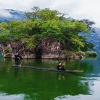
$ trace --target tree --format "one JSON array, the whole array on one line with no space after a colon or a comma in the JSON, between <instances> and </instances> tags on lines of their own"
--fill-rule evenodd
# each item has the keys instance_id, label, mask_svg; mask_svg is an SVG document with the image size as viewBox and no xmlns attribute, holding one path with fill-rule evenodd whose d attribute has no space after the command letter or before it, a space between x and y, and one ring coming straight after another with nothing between
<instances>
[{"instance_id":1,"label":"tree","mask_svg":"<svg viewBox=\"0 0 100 100\"><path fill-rule=\"evenodd\" d=\"M40 20L46 20L44 21L48 20L52 20L53 19L58 20L59 18L58 14L60 13L56 10L50 10L49 8L45 8L45 9L40 10L37 14Z\"/></svg>"},{"instance_id":2,"label":"tree","mask_svg":"<svg viewBox=\"0 0 100 100\"><path fill-rule=\"evenodd\" d=\"M27 18L29 19L22 21L9 21L9 23L0 23L0 31L2 35L1 34L1 39L4 35L6 37L5 41L8 41L6 40L9 34L10 39L14 38L13 39L14 41L17 40L22 40L28 47L32 47L34 48L40 43L42 43L42 41L44 38L51 37L56 41L60 41L61 45L61 49L64 50L76 51L85 50L85 49L88 50L92 48L93 47L92 43L88 42L87 41L86 35L84 36L81 34L79 33L90 33L91 31L92 26L94 23L94 22L87 20L81 20L83 21L76 20L72 20L65 18L63 14L56 10L51 10L48 8L47 8L40 10L40 8L38 7L34 7L32 8L33 12L27 12Z\"/></svg>"},{"instance_id":3,"label":"tree","mask_svg":"<svg viewBox=\"0 0 100 100\"><path fill-rule=\"evenodd\" d=\"M85 46L82 36L78 33L82 32L86 32L89 33L89 31L85 24L84 23L77 20L73 21L66 19L68 20L64 21L60 28L61 28L61 33L57 36L58 40L60 40L62 44L62 49L66 49L72 51L77 51L81 50L81 48Z\"/></svg>"},{"instance_id":4,"label":"tree","mask_svg":"<svg viewBox=\"0 0 100 100\"><path fill-rule=\"evenodd\" d=\"M32 12L26 12L25 14L28 19L33 19L33 20L38 18L37 14L40 10L40 8L36 6L32 8Z\"/></svg>"},{"instance_id":5,"label":"tree","mask_svg":"<svg viewBox=\"0 0 100 100\"><path fill-rule=\"evenodd\" d=\"M87 27L91 32L95 32L95 29L91 27L96 23L93 21L88 20L90 19L84 19L79 21L81 21L81 22L85 23Z\"/></svg>"},{"instance_id":6,"label":"tree","mask_svg":"<svg viewBox=\"0 0 100 100\"><path fill-rule=\"evenodd\" d=\"M8 36L9 38L9 34L10 32L8 28L9 27L7 23L6 22L2 22L1 24L0 22L0 43L4 43L4 44L9 40Z\"/></svg>"}]
</instances>

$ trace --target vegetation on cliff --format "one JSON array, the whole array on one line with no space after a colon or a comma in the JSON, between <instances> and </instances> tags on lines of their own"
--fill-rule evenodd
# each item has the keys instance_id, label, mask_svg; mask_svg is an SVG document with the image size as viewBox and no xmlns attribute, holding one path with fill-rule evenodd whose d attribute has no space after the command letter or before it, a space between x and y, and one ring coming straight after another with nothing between
<instances>
[{"instance_id":1,"label":"vegetation on cliff","mask_svg":"<svg viewBox=\"0 0 100 100\"><path fill-rule=\"evenodd\" d=\"M0 23L0 44L6 45L4 44L18 42L22 43L25 47L30 48L37 48L47 37L52 37L53 41L59 41L61 45L60 46L60 50L75 51L73 52L80 51L89 51L94 48L93 47L94 45L90 42L86 41L88 40L85 33L90 34L93 28L92 29L92 25L95 23L92 21L87 20L89 19L78 20L70 19L65 17L65 15L56 10L50 10L49 8L41 9L39 7L35 7L31 9L34 11L30 12L27 12L26 14L27 18L26 20L18 21L10 21L7 23L4 22ZM7 50L6 51L7 53Z\"/></svg>"}]
</instances>

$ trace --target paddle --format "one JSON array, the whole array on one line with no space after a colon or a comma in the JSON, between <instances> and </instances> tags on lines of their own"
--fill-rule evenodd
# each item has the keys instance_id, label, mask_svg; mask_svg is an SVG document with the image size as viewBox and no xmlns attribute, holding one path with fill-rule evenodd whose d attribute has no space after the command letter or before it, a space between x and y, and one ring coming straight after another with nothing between
<instances>
[{"instance_id":1,"label":"paddle","mask_svg":"<svg viewBox=\"0 0 100 100\"><path fill-rule=\"evenodd\" d=\"M64 65L65 67L66 61L62 64L63 67Z\"/></svg>"}]
</instances>

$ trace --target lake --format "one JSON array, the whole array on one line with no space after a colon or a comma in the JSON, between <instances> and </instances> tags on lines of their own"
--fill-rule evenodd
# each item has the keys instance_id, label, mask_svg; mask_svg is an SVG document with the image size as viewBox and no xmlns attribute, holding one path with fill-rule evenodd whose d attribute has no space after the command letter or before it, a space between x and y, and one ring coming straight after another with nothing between
<instances>
[{"instance_id":1,"label":"lake","mask_svg":"<svg viewBox=\"0 0 100 100\"><path fill-rule=\"evenodd\" d=\"M81 60L67 61L65 67L66 69L75 70L84 70L84 72L82 73L70 73L56 72L40 70L32 69L29 68L13 67L14 61L13 59L3 59L1 55L0 56L0 100L100 100L100 88L99 90L100 84L100 56L94 59L95 58L86 58ZM31 59L29 60L23 60L22 63L23 66L32 66L44 68L56 68L57 64L58 64L58 60L44 60L46 59L40 60ZM65 61L61 60L62 63Z\"/></svg>"}]
</instances>

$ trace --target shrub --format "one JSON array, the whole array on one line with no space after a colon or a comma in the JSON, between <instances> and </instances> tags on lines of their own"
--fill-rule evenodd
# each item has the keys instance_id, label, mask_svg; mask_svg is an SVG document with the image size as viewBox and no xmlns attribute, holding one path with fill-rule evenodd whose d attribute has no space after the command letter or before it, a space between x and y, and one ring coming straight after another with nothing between
<instances>
[{"instance_id":1,"label":"shrub","mask_svg":"<svg viewBox=\"0 0 100 100\"><path fill-rule=\"evenodd\" d=\"M75 53L77 54L75 55L80 55L85 56L86 55L85 52L80 51Z\"/></svg>"},{"instance_id":2,"label":"shrub","mask_svg":"<svg viewBox=\"0 0 100 100\"><path fill-rule=\"evenodd\" d=\"M87 51L86 54L86 56L91 57L97 57L97 53L92 51Z\"/></svg>"}]
</instances>

